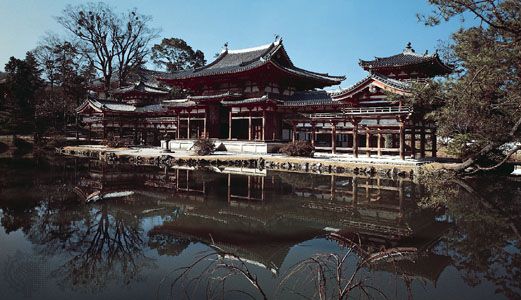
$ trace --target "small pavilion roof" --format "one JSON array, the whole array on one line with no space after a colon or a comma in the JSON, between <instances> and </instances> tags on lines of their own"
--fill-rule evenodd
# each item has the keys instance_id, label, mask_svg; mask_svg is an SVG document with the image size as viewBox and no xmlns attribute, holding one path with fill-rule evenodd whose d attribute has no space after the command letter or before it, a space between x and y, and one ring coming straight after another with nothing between
<instances>
[{"instance_id":1,"label":"small pavilion roof","mask_svg":"<svg viewBox=\"0 0 521 300\"><path fill-rule=\"evenodd\" d=\"M309 80L316 81L316 86L334 85L338 84L345 79L345 76L334 76L327 74L314 72L302 69L295 66L289 57L282 44L282 40L279 38L272 43L252 48L236 50L228 50L226 46L214 61L202 67L194 69L186 70L170 73L156 72L156 77L160 80L169 82L210 76L240 73L251 70L270 64L283 72Z\"/></svg>"},{"instance_id":2,"label":"small pavilion roof","mask_svg":"<svg viewBox=\"0 0 521 300\"><path fill-rule=\"evenodd\" d=\"M114 89L110 91L111 94L116 95L120 95L134 92L146 94L165 95L169 93L169 90L161 87L148 84L143 81L140 80L140 81L130 85Z\"/></svg>"},{"instance_id":3,"label":"small pavilion roof","mask_svg":"<svg viewBox=\"0 0 521 300\"><path fill-rule=\"evenodd\" d=\"M346 98L351 97L365 87L372 83L387 91L399 94L407 95L409 92L411 87L411 83L406 81L398 80L382 75L373 73L368 76L353 85L348 88L338 91L330 92L330 96L332 97L333 101L337 101Z\"/></svg>"},{"instance_id":4,"label":"small pavilion roof","mask_svg":"<svg viewBox=\"0 0 521 300\"><path fill-rule=\"evenodd\" d=\"M360 60L359 65L367 71L377 71L382 69L397 68L409 66L428 64L435 69L436 73L440 75L447 74L452 72L452 68L441 61L437 53L430 55L426 53L422 55L415 52L410 43L409 42L402 53L387 57L377 57L373 60Z\"/></svg>"},{"instance_id":5,"label":"small pavilion roof","mask_svg":"<svg viewBox=\"0 0 521 300\"><path fill-rule=\"evenodd\" d=\"M134 112L138 113L157 112L161 112L165 110L165 107L161 104L154 104L143 106L137 106L117 101L97 99L93 97L88 97L77 109L76 107L76 112L80 113L84 112L89 109L91 109L95 112L102 113L109 112L130 113Z\"/></svg>"}]
</instances>

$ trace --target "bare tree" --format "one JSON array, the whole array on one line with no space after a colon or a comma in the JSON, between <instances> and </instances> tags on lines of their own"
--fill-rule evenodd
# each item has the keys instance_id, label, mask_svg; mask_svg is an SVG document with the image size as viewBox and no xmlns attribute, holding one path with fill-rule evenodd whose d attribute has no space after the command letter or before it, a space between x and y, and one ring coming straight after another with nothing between
<instances>
[{"instance_id":1,"label":"bare tree","mask_svg":"<svg viewBox=\"0 0 521 300\"><path fill-rule=\"evenodd\" d=\"M118 76L118 85L124 84L131 71L144 64L149 42L157 36L157 31L148 27L152 17L137 14L136 8L125 14L119 15L113 11L111 7L102 2L77 5L68 5L63 11L62 15L56 19L78 40L78 45L96 69L103 76L102 81L106 90L110 89L114 74Z\"/></svg>"}]
</instances>

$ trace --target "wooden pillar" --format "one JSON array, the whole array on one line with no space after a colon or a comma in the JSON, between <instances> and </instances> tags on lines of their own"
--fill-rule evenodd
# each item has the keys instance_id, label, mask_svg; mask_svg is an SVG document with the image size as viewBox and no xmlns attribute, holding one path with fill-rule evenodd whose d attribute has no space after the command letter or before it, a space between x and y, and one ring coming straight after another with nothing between
<instances>
[{"instance_id":1,"label":"wooden pillar","mask_svg":"<svg viewBox=\"0 0 521 300\"><path fill-rule=\"evenodd\" d=\"M203 138L208 138L207 133L207 114L206 111L204 116L203 123Z\"/></svg>"},{"instance_id":2,"label":"wooden pillar","mask_svg":"<svg viewBox=\"0 0 521 300\"><path fill-rule=\"evenodd\" d=\"M261 135L261 141L265 141L266 137L265 139L265 135L266 129L265 131L266 121L266 112L263 108L262 122Z\"/></svg>"},{"instance_id":3,"label":"wooden pillar","mask_svg":"<svg viewBox=\"0 0 521 300\"><path fill-rule=\"evenodd\" d=\"M371 155L371 135L370 130L367 126L366 128L366 153L367 157L370 157Z\"/></svg>"},{"instance_id":4,"label":"wooden pillar","mask_svg":"<svg viewBox=\"0 0 521 300\"><path fill-rule=\"evenodd\" d=\"M400 120L399 131L399 151L400 159L404 160L405 158L405 134L404 121Z\"/></svg>"},{"instance_id":5,"label":"wooden pillar","mask_svg":"<svg viewBox=\"0 0 521 300\"><path fill-rule=\"evenodd\" d=\"M423 122L420 128L420 158L425 158L425 147L426 143L425 128Z\"/></svg>"},{"instance_id":6,"label":"wooden pillar","mask_svg":"<svg viewBox=\"0 0 521 300\"><path fill-rule=\"evenodd\" d=\"M231 140L232 138L232 123L233 119L232 118L232 108L230 108L229 113L229 121L228 119L229 123L227 124L229 124L228 133L228 139Z\"/></svg>"},{"instance_id":7,"label":"wooden pillar","mask_svg":"<svg viewBox=\"0 0 521 300\"><path fill-rule=\"evenodd\" d=\"M411 138L411 155L410 157L414 159L416 158L416 136L415 125L414 122L411 126L411 134L410 132Z\"/></svg>"},{"instance_id":8,"label":"wooden pillar","mask_svg":"<svg viewBox=\"0 0 521 300\"><path fill-rule=\"evenodd\" d=\"M431 146L432 153L432 157L435 158L437 157L437 144L436 129L432 128L434 129L431 129L431 140L432 148Z\"/></svg>"},{"instance_id":9,"label":"wooden pillar","mask_svg":"<svg viewBox=\"0 0 521 300\"><path fill-rule=\"evenodd\" d=\"M336 177L335 175L331 175L330 191L331 197L331 201L334 201L336 197Z\"/></svg>"},{"instance_id":10,"label":"wooden pillar","mask_svg":"<svg viewBox=\"0 0 521 300\"><path fill-rule=\"evenodd\" d=\"M331 122L332 127L331 140L332 153L335 154L336 152L336 124L335 122Z\"/></svg>"},{"instance_id":11,"label":"wooden pillar","mask_svg":"<svg viewBox=\"0 0 521 300\"><path fill-rule=\"evenodd\" d=\"M103 129L103 139L106 140L107 136L107 131L106 126L107 126L105 122L102 123Z\"/></svg>"},{"instance_id":12,"label":"wooden pillar","mask_svg":"<svg viewBox=\"0 0 521 300\"><path fill-rule=\"evenodd\" d=\"M75 138L78 142L79 138L79 129L80 131L79 124L78 120L79 118L78 113L76 113L75 116Z\"/></svg>"},{"instance_id":13,"label":"wooden pillar","mask_svg":"<svg viewBox=\"0 0 521 300\"><path fill-rule=\"evenodd\" d=\"M358 180L356 176L353 176L352 179L352 202L353 208L355 208L357 207L358 197L358 192L357 194L358 188Z\"/></svg>"},{"instance_id":14,"label":"wooden pillar","mask_svg":"<svg viewBox=\"0 0 521 300\"><path fill-rule=\"evenodd\" d=\"M138 144L138 138L137 134L138 136L137 128L138 127L134 126L134 136L133 140L134 138L133 144L134 142L134 145Z\"/></svg>"},{"instance_id":15,"label":"wooden pillar","mask_svg":"<svg viewBox=\"0 0 521 300\"><path fill-rule=\"evenodd\" d=\"M358 158L358 121L354 121L353 124L354 125L353 130L353 156L356 158Z\"/></svg>"},{"instance_id":16,"label":"wooden pillar","mask_svg":"<svg viewBox=\"0 0 521 300\"><path fill-rule=\"evenodd\" d=\"M400 177L398 186L399 202L399 216L400 222L403 217L404 201L404 190L403 179L401 178Z\"/></svg>"},{"instance_id":17,"label":"wooden pillar","mask_svg":"<svg viewBox=\"0 0 521 300\"><path fill-rule=\"evenodd\" d=\"M252 114L251 110L249 110L248 127L249 131L247 132L249 132L248 139L250 142L252 139Z\"/></svg>"},{"instance_id":18,"label":"wooden pillar","mask_svg":"<svg viewBox=\"0 0 521 300\"><path fill-rule=\"evenodd\" d=\"M89 128L88 137L88 141L91 141L92 137L92 123L89 123Z\"/></svg>"},{"instance_id":19,"label":"wooden pillar","mask_svg":"<svg viewBox=\"0 0 521 300\"><path fill-rule=\"evenodd\" d=\"M177 139L180 139L180 115L178 112L177 117L177 129L176 131ZM166 126L165 128L165 134L166 132Z\"/></svg>"},{"instance_id":20,"label":"wooden pillar","mask_svg":"<svg viewBox=\"0 0 521 300\"><path fill-rule=\"evenodd\" d=\"M296 134L297 136L296 127L296 123L294 122L292 122L292 142L294 143L296 140Z\"/></svg>"},{"instance_id":21,"label":"wooden pillar","mask_svg":"<svg viewBox=\"0 0 521 300\"><path fill-rule=\"evenodd\" d=\"M190 133L190 114L188 114L187 121L187 139L190 139L191 138Z\"/></svg>"},{"instance_id":22,"label":"wooden pillar","mask_svg":"<svg viewBox=\"0 0 521 300\"><path fill-rule=\"evenodd\" d=\"M311 141L311 145L314 147L315 146L316 132L316 126L315 122L313 122L311 123L312 127Z\"/></svg>"},{"instance_id":23,"label":"wooden pillar","mask_svg":"<svg viewBox=\"0 0 521 300\"><path fill-rule=\"evenodd\" d=\"M378 131L377 136L378 137L377 144L377 153L378 157L381 157L382 156L382 152L381 148L382 136L381 131L378 127Z\"/></svg>"},{"instance_id":24,"label":"wooden pillar","mask_svg":"<svg viewBox=\"0 0 521 300\"><path fill-rule=\"evenodd\" d=\"M143 145L146 145L147 144L148 132L146 128L142 131L142 135Z\"/></svg>"}]
</instances>

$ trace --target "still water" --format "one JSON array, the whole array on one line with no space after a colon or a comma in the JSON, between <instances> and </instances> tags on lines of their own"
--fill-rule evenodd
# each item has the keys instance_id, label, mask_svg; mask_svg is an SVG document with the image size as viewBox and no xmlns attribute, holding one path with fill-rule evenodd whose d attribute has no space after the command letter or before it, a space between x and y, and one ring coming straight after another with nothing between
<instances>
[{"instance_id":1,"label":"still water","mask_svg":"<svg viewBox=\"0 0 521 300\"><path fill-rule=\"evenodd\" d=\"M521 299L521 256L519 243L521 227L521 183L514 178L485 178L468 180L457 185L438 184L435 189L423 186L407 178L315 175L239 169L203 170L172 169L167 171L155 168L105 165L94 161L68 159L51 164L34 160L2 159L0 166L0 299L197 299L214 298L237 299L296 299L317 298L322 295L335 300L343 290L346 298L433 299Z\"/></svg>"}]
</instances>

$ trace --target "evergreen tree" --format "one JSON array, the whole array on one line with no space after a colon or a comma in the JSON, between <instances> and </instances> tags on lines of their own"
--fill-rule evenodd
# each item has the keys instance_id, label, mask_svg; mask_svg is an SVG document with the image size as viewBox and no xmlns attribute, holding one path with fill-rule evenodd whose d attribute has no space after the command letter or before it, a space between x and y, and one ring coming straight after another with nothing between
<instances>
[{"instance_id":1,"label":"evergreen tree","mask_svg":"<svg viewBox=\"0 0 521 300\"><path fill-rule=\"evenodd\" d=\"M160 44L157 44L152 47L151 55L151 59L153 63L169 72L198 68L205 65L206 61L203 52L199 50L194 51L194 49L183 40L179 38L164 38Z\"/></svg>"},{"instance_id":2,"label":"evergreen tree","mask_svg":"<svg viewBox=\"0 0 521 300\"><path fill-rule=\"evenodd\" d=\"M40 71L34 55L28 51L24 60L22 60L11 57L5 68L7 74L5 82L3 87L4 91L4 108L1 116L0 125L3 131L14 134L21 133L30 133L34 132L35 116L35 105L38 94L42 86L42 81L40 77Z\"/></svg>"},{"instance_id":3,"label":"evergreen tree","mask_svg":"<svg viewBox=\"0 0 521 300\"><path fill-rule=\"evenodd\" d=\"M428 25L433 26L452 18L473 16L480 21L478 25L463 28L454 33L450 45L445 49L455 65L457 71L450 78L418 86L412 99L412 104L418 107L430 107L435 109L431 115L437 121L440 135L450 140L449 147L463 158L463 163L457 167L456 171L490 170L498 167L508 159L510 155L521 149L521 2L517 0L460 0L456 1L446 0L428 0L434 7L433 13L425 17L419 16Z\"/></svg>"}]
</instances>

